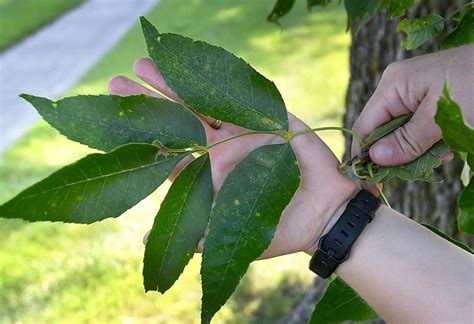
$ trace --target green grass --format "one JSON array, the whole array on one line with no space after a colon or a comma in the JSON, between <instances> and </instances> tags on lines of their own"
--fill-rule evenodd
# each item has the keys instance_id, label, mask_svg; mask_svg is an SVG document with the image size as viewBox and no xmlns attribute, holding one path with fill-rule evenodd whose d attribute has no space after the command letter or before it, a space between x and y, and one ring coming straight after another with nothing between
<instances>
[{"instance_id":1,"label":"green grass","mask_svg":"<svg viewBox=\"0 0 474 324\"><path fill-rule=\"evenodd\" d=\"M50 22L61 14L82 2L84 0L0 0L0 51L8 48L46 24Z\"/></svg>"},{"instance_id":2,"label":"green grass","mask_svg":"<svg viewBox=\"0 0 474 324\"><path fill-rule=\"evenodd\" d=\"M201 292L199 278L200 257L196 256L173 288L164 295L153 293L144 294L141 284L141 266L144 248L141 242L143 234L150 228L161 200L169 184L165 184L156 193L118 219L108 220L89 226L42 223L28 223L18 220L0 220L0 322L79 323L91 322L106 323L198 323ZM273 0L255 1L192 0L184 2L172 0L161 0L158 6L147 16L160 30L180 33L225 47L248 61L258 70L276 83L281 92L289 109L314 127L322 125L340 125L344 104L344 96L348 78L348 56L349 36L344 33L345 19L343 8L336 6L315 10L313 14L307 14L302 3L297 3L296 10L282 20L284 31L264 20L272 6ZM287 312L312 283L314 277L307 269L308 256L297 254L254 263L231 299L216 316L216 323L271 323ZM45 123L41 121L21 140L5 153L0 163L0 202L5 201L21 190L66 164L90 152L88 148L68 141ZM117 74L132 76L131 68L135 59L145 55L144 43L137 25L69 94L106 93L108 79ZM342 135L330 131L322 137L339 156L342 151Z\"/></svg>"}]
</instances>

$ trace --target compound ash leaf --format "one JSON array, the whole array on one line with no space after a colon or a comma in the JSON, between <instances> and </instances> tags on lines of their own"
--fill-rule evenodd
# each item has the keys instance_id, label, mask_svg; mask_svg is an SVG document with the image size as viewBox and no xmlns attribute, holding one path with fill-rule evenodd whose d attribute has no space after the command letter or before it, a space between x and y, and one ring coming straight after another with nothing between
<instances>
[{"instance_id":1,"label":"compound ash leaf","mask_svg":"<svg viewBox=\"0 0 474 324\"><path fill-rule=\"evenodd\" d=\"M295 0L277 0L272 10L268 16L267 17L267 21L275 23L279 25L279 18L280 18L287 14L292 8L295 2Z\"/></svg>"},{"instance_id":2,"label":"compound ash leaf","mask_svg":"<svg viewBox=\"0 0 474 324\"><path fill-rule=\"evenodd\" d=\"M210 217L209 232L204 245L201 273L203 290L201 319L203 323L209 323L213 316L229 298L248 268L250 263L260 256L270 244L282 213L298 188L300 173L296 158L289 143L283 144L267 145L256 149L243 159L227 177L221 188Z\"/></svg>"},{"instance_id":3,"label":"compound ash leaf","mask_svg":"<svg viewBox=\"0 0 474 324\"><path fill-rule=\"evenodd\" d=\"M220 47L210 45L202 41L197 41L180 35L168 33L159 33L149 21L142 17L141 22L149 54L154 63L170 88L176 92L177 96L201 114L249 129L263 131L288 129L287 111L283 100L275 84L264 77L243 60Z\"/></svg>"},{"instance_id":4,"label":"compound ash leaf","mask_svg":"<svg viewBox=\"0 0 474 324\"><path fill-rule=\"evenodd\" d=\"M459 106L450 96L447 84L444 85L443 96L439 98L435 119L436 122L441 129L443 139L447 142L451 149L457 151L466 152L474 155L474 128L467 124L463 117L461 109Z\"/></svg>"},{"instance_id":5,"label":"compound ash leaf","mask_svg":"<svg viewBox=\"0 0 474 324\"><path fill-rule=\"evenodd\" d=\"M404 165L388 167L378 166L374 177L370 177L366 179L368 183L375 184L385 182L395 176L401 179L409 181L425 181L432 182L436 181L433 176L433 169L441 165L443 156L449 149L448 145L442 141L440 141L434 145L424 154L415 160Z\"/></svg>"},{"instance_id":6,"label":"compound ash leaf","mask_svg":"<svg viewBox=\"0 0 474 324\"><path fill-rule=\"evenodd\" d=\"M410 120L414 113L409 113L398 117L390 121L375 129L366 139L364 143L365 148L369 147L381 138L395 130L397 128L403 125Z\"/></svg>"},{"instance_id":7,"label":"compound ash leaf","mask_svg":"<svg viewBox=\"0 0 474 324\"><path fill-rule=\"evenodd\" d=\"M444 27L444 18L436 14L429 14L422 17L414 19L410 21L405 18L398 24L397 29L398 32L403 32L408 36L401 43L402 47L407 50L413 50L419 47L427 42L436 36L443 31Z\"/></svg>"},{"instance_id":8,"label":"compound ash leaf","mask_svg":"<svg viewBox=\"0 0 474 324\"><path fill-rule=\"evenodd\" d=\"M323 296L320 301L316 304L309 323L312 324L316 324L337 323L345 321L364 321L377 319L379 317L371 307L351 288L343 281L338 277L331 281Z\"/></svg>"},{"instance_id":9,"label":"compound ash leaf","mask_svg":"<svg viewBox=\"0 0 474 324\"><path fill-rule=\"evenodd\" d=\"M455 239L443 232L437 228L428 224L422 224L422 225L436 234L450 242L464 250L472 254L474 254L474 252L470 247L459 241Z\"/></svg>"},{"instance_id":10,"label":"compound ash leaf","mask_svg":"<svg viewBox=\"0 0 474 324\"><path fill-rule=\"evenodd\" d=\"M213 192L209 155L205 154L188 164L179 174L173 182L161 206L147 240L145 251L143 274L145 291L156 290L163 293L171 287L178 278L194 254L197 245L205 230L211 211Z\"/></svg>"},{"instance_id":11,"label":"compound ash leaf","mask_svg":"<svg viewBox=\"0 0 474 324\"><path fill-rule=\"evenodd\" d=\"M200 121L192 112L178 104L166 99L139 95L124 97L112 95L83 95L66 98L55 102L45 98L24 94L22 97L33 105L45 120L62 134L70 139L100 150L109 151L119 146L130 143L153 143L156 139L167 148L186 148L195 144L206 145L206 137L204 129Z\"/></svg>"},{"instance_id":12,"label":"compound ash leaf","mask_svg":"<svg viewBox=\"0 0 474 324\"><path fill-rule=\"evenodd\" d=\"M9 201L0 206L0 217L7 218L19 218L29 221L46 221L89 224L108 218L117 217L149 195L165 180L179 161L183 159L185 154L167 158L158 154L158 148L149 144L128 144L106 154L97 153L89 155L82 159L57 171L48 177L25 190Z\"/></svg>"},{"instance_id":13,"label":"compound ash leaf","mask_svg":"<svg viewBox=\"0 0 474 324\"><path fill-rule=\"evenodd\" d=\"M471 8L464 14L460 21L455 30L450 33L442 42L442 49L445 49L474 43L474 8Z\"/></svg>"}]
</instances>

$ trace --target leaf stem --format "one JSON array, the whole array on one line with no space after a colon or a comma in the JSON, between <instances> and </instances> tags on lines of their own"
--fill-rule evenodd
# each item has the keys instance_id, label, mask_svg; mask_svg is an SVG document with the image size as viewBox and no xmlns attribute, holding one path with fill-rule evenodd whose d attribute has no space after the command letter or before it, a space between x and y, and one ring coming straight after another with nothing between
<instances>
[{"instance_id":1,"label":"leaf stem","mask_svg":"<svg viewBox=\"0 0 474 324\"><path fill-rule=\"evenodd\" d=\"M338 130L347 133L351 135L362 145L364 145L364 142L360 136L355 132L349 129L341 127L337 127L333 126L334 127L321 127L309 129L304 130L292 133L290 133L292 137L311 132L316 132L328 130Z\"/></svg>"},{"instance_id":2,"label":"leaf stem","mask_svg":"<svg viewBox=\"0 0 474 324\"><path fill-rule=\"evenodd\" d=\"M448 20L453 18L457 13L465 8L470 6L474 6L474 2L472 0L471 2L464 4L460 6L455 10L450 13L444 20Z\"/></svg>"},{"instance_id":3,"label":"leaf stem","mask_svg":"<svg viewBox=\"0 0 474 324\"><path fill-rule=\"evenodd\" d=\"M279 136L283 138L286 138L282 131L250 131L252 132L243 133L227 138L221 140L211 144L204 147L206 151L213 147L221 144L231 140L245 136L251 135L264 134L268 134L275 135Z\"/></svg>"}]
</instances>

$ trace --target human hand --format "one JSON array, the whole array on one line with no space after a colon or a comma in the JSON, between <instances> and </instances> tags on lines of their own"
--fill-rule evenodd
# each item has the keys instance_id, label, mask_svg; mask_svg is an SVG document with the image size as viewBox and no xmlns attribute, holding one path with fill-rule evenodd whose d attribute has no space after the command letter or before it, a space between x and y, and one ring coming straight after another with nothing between
<instances>
[{"instance_id":1,"label":"human hand","mask_svg":"<svg viewBox=\"0 0 474 324\"><path fill-rule=\"evenodd\" d=\"M268 258L301 251L313 251L315 244L326 226L333 221L333 215L339 214L344 207L346 202L354 195L357 189L354 183L338 171L339 162L326 145L313 133L307 133L292 138L290 143L296 154L301 171L302 178L300 186L282 215L273 240L270 246L260 258ZM241 137L216 146L209 150L212 172L214 192L218 192L228 174L240 160L253 150L262 145L282 142L281 138L275 135L259 134ZM182 102L168 86L150 59L140 59L135 63L134 71L137 76L165 96L177 102ZM142 93L153 96L161 95L123 76L116 76L109 82L109 93L124 96ZM204 124L209 144L245 132L243 128L224 123L217 129L211 127L214 120L196 114ZM303 130L309 127L293 115L289 114L289 130L293 132ZM172 178L183 168L189 159L173 170ZM198 250L202 251L204 236L199 243Z\"/></svg>"},{"instance_id":2,"label":"human hand","mask_svg":"<svg viewBox=\"0 0 474 324\"><path fill-rule=\"evenodd\" d=\"M463 110L464 117L469 124L474 125L474 45L468 45L393 63L388 66L383 75L376 90L365 106L360 116L354 124L353 129L364 139L377 127L401 115L413 112L412 120L380 140L371 147L369 152L371 160L377 164L389 166L408 163L426 152L430 147L441 139L441 132L434 119L437 107L437 102L441 94L445 81L449 79L450 94ZM352 156L360 153L361 149L358 142L352 141Z\"/></svg>"}]
</instances>

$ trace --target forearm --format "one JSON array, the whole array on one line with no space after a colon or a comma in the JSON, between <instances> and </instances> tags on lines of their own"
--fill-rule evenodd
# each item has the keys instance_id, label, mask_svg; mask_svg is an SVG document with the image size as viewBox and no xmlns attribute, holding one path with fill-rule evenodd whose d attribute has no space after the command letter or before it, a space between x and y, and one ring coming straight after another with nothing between
<instances>
[{"instance_id":1,"label":"forearm","mask_svg":"<svg viewBox=\"0 0 474 324\"><path fill-rule=\"evenodd\" d=\"M424 322L428 323L443 322L472 322L474 318L474 260L473 256L433 233L427 229L388 207L383 206L378 210L374 219L366 228L353 246L349 259L337 268L336 273L363 297L377 312L385 320L393 322Z\"/></svg>"}]
</instances>

